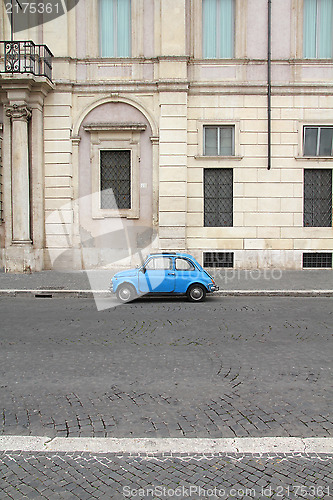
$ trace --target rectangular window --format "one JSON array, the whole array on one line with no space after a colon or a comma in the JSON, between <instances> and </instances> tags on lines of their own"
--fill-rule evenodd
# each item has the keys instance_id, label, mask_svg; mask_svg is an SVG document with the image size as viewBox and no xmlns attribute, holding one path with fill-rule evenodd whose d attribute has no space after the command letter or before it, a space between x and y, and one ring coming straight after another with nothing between
<instances>
[{"instance_id":1,"label":"rectangular window","mask_svg":"<svg viewBox=\"0 0 333 500\"><path fill-rule=\"evenodd\" d=\"M130 57L131 53L131 0L99 0L100 52L101 57Z\"/></svg>"},{"instance_id":2,"label":"rectangular window","mask_svg":"<svg viewBox=\"0 0 333 500\"><path fill-rule=\"evenodd\" d=\"M203 58L234 58L234 0L203 0L202 4L203 14L203 27L202 31L203 41Z\"/></svg>"},{"instance_id":3,"label":"rectangular window","mask_svg":"<svg viewBox=\"0 0 333 500\"><path fill-rule=\"evenodd\" d=\"M211 156L234 156L235 152L234 143L234 126L204 126L204 155Z\"/></svg>"},{"instance_id":4,"label":"rectangular window","mask_svg":"<svg viewBox=\"0 0 333 500\"><path fill-rule=\"evenodd\" d=\"M333 5L333 0L304 0L303 23L303 54L304 58L312 58L327 59L332 58L332 49Z\"/></svg>"},{"instance_id":5,"label":"rectangular window","mask_svg":"<svg viewBox=\"0 0 333 500\"><path fill-rule=\"evenodd\" d=\"M228 168L206 168L204 171L204 227L231 227L233 224L233 170Z\"/></svg>"},{"instance_id":6,"label":"rectangular window","mask_svg":"<svg viewBox=\"0 0 333 500\"><path fill-rule=\"evenodd\" d=\"M131 151L127 150L102 150L100 153L100 178L101 200L101 209L131 209Z\"/></svg>"},{"instance_id":7,"label":"rectangular window","mask_svg":"<svg viewBox=\"0 0 333 500\"><path fill-rule=\"evenodd\" d=\"M303 268L332 268L332 253L303 253Z\"/></svg>"},{"instance_id":8,"label":"rectangular window","mask_svg":"<svg viewBox=\"0 0 333 500\"><path fill-rule=\"evenodd\" d=\"M312 126L310 127L304 127L304 152L303 150L304 156L333 156L333 127L316 127Z\"/></svg>"},{"instance_id":9,"label":"rectangular window","mask_svg":"<svg viewBox=\"0 0 333 500\"><path fill-rule=\"evenodd\" d=\"M234 267L234 252L204 252L203 257L203 267L207 267L230 268Z\"/></svg>"},{"instance_id":10,"label":"rectangular window","mask_svg":"<svg viewBox=\"0 0 333 500\"><path fill-rule=\"evenodd\" d=\"M332 170L328 169L304 169L304 227L332 227Z\"/></svg>"}]
</instances>

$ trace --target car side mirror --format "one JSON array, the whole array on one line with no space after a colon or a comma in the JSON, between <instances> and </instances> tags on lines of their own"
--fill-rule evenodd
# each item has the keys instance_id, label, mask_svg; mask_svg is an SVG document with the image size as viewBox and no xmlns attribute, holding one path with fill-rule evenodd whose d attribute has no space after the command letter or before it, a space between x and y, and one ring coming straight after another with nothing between
<instances>
[{"instance_id":1,"label":"car side mirror","mask_svg":"<svg viewBox=\"0 0 333 500\"><path fill-rule=\"evenodd\" d=\"M143 267L139 270L144 274L146 273L146 269L147 268Z\"/></svg>"}]
</instances>

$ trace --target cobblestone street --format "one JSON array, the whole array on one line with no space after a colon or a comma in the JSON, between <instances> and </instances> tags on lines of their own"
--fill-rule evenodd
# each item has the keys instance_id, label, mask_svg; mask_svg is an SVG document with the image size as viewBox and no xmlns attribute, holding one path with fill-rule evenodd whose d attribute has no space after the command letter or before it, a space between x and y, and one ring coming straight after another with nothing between
<instances>
[{"instance_id":1,"label":"cobblestone street","mask_svg":"<svg viewBox=\"0 0 333 500\"><path fill-rule=\"evenodd\" d=\"M192 305L180 300L142 300L126 306L97 313L92 300L58 299L5 299L1 301L0 312L2 320L0 361L2 418L0 422L0 432L4 434L63 436L155 437L330 436L333 428L329 405L332 400L331 375L332 357L331 342L333 325L330 299L264 298L211 299L205 304Z\"/></svg>"},{"instance_id":2,"label":"cobblestone street","mask_svg":"<svg viewBox=\"0 0 333 500\"><path fill-rule=\"evenodd\" d=\"M1 434L17 436L151 438L197 438L264 437L268 436L331 437L333 433L331 405L332 397L331 383L333 315L330 298L293 298L227 297L209 299L205 304L190 304L181 299L146 299L98 313L92 300L5 298L0 301L1 327L0 376ZM0 499L43 498L51 499L126 498L142 497L152 485L169 488L166 499L176 487L186 488L179 497L205 498L205 491L220 488L225 492L222 498L332 498L332 469L329 455L300 453L294 454L246 455L221 453L208 455L201 454L140 456L114 454L21 452L6 450L0 456ZM149 498L159 498L161 489L154 491Z\"/></svg>"},{"instance_id":3,"label":"cobblestone street","mask_svg":"<svg viewBox=\"0 0 333 500\"><path fill-rule=\"evenodd\" d=\"M322 455L287 455L283 454L259 455L234 455L223 454L166 456L168 455L132 456L94 455L74 453L60 454L7 453L0 456L1 466L0 473L4 476L2 490L6 497L18 500L25 498L36 499L84 499L153 498L206 498L249 498L295 499L299 498L312 499L331 499L333 492L333 476L330 458Z\"/></svg>"}]
</instances>

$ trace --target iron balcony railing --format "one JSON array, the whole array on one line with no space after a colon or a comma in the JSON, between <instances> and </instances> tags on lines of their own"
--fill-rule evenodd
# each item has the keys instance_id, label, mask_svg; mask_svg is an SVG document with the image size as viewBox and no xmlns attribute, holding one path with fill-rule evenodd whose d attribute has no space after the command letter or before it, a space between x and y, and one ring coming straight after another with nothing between
<instances>
[{"instance_id":1,"label":"iron balcony railing","mask_svg":"<svg viewBox=\"0 0 333 500\"><path fill-rule=\"evenodd\" d=\"M37 45L31 41L1 41L3 58L3 67L0 72L14 74L19 73L23 74L28 73L38 76L45 76L52 82L52 59L53 55L46 45Z\"/></svg>"}]
</instances>

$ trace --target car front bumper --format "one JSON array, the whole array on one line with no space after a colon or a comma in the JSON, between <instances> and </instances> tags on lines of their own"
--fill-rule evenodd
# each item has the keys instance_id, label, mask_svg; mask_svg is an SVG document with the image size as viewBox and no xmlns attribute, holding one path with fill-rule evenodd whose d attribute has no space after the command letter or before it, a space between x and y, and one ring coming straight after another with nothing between
<instances>
[{"instance_id":1,"label":"car front bumper","mask_svg":"<svg viewBox=\"0 0 333 500\"><path fill-rule=\"evenodd\" d=\"M219 287L216 285L210 285L209 288L209 292L214 292L219 290Z\"/></svg>"}]
</instances>

